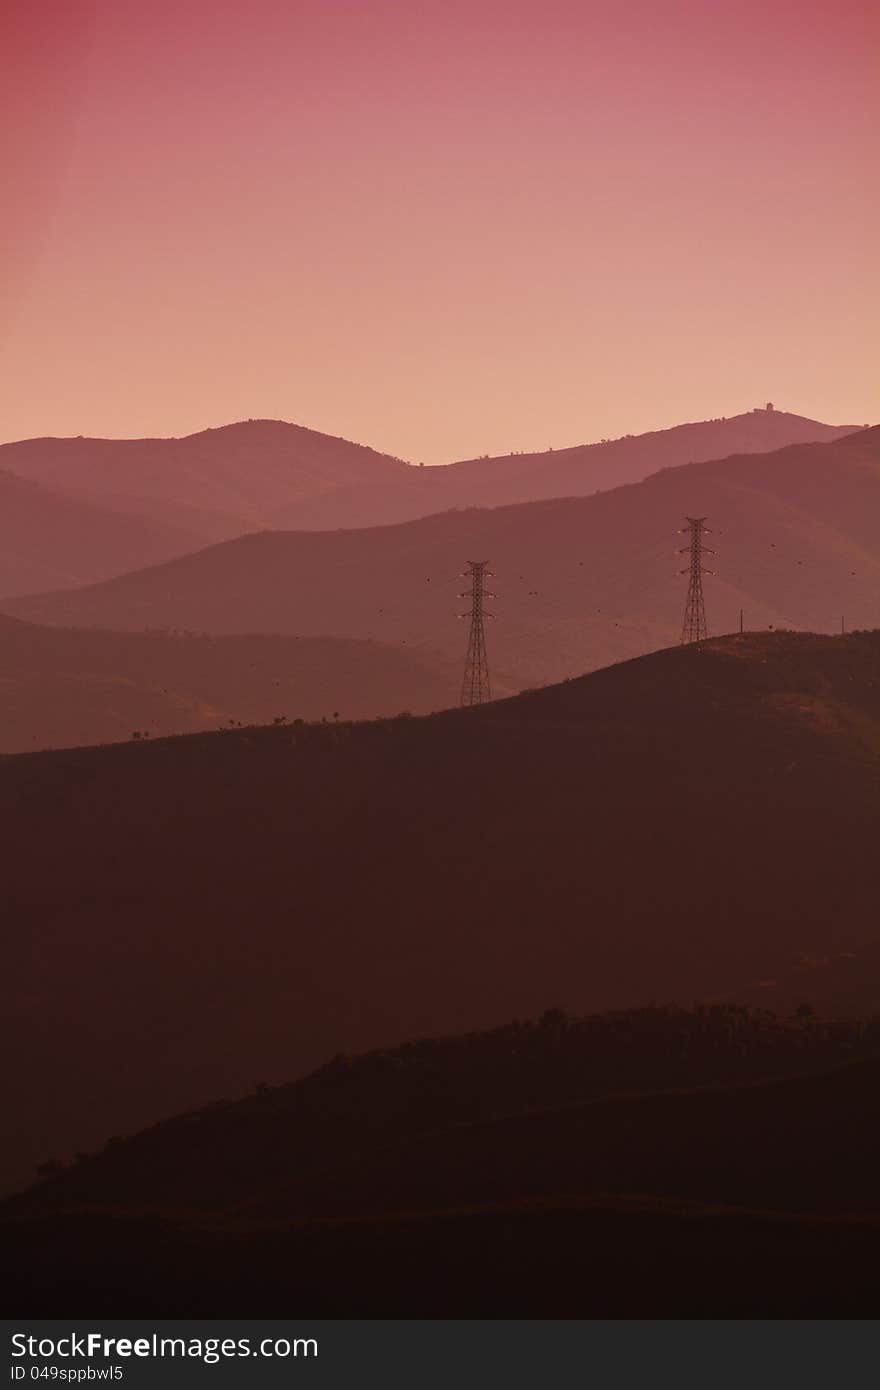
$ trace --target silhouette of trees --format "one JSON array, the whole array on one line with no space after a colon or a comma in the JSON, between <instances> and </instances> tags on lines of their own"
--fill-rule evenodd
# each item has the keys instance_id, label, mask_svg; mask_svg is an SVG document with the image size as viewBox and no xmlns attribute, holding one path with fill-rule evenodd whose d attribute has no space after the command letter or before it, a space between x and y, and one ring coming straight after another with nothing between
<instances>
[{"instance_id":1,"label":"silhouette of trees","mask_svg":"<svg viewBox=\"0 0 880 1390\"><path fill-rule=\"evenodd\" d=\"M155 1155L171 1144L175 1161L167 1170L176 1192L200 1202L209 1186L221 1192L238 1184L242 1170L257 1162L260 1182L332 1160L351 1143L361 1145L529 1111L565 1107L618 1092L645 1093L673 1088L698 1088L793 1075L824 1074L836 1064L880 1057L880 1017L825 1020L805 1002L789 1018L732 1003L686 1009L660 1005L578 1017L552 1007L535 1020L515 1019L500 1028L438 1038L424 1038L354 1056L339 1053L304 1079L281 1086L257 1085L253 1094L237 1102L223 1102L158 1125L83 1160L82 1181L98 1184L109 1201L116 1171L122 1184L136 1182L152 1192ZM51 1159L39 1169L41 1178L56 1177L61 1167ZM63 1180L75 1194L80 1169L73 1166ZM205 1155L209 1152L224 1158L206 1174Z\"/></svg>"}]
</instances>

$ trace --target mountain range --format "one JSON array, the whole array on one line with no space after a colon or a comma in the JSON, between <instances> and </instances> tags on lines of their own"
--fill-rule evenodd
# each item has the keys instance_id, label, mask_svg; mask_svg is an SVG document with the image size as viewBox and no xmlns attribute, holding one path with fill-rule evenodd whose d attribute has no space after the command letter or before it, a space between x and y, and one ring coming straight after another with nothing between
<instances>
[{"instance_id":1,"label":"mountain range","mask_svg":"<svg viewBox=\"0 0 880 1390\"><path fill-rule=\"evenodd\" d=\"M764 408L728 418L683 424L669 429L539 453L518 452L506 456L477 458L430 469L410 469L397 477L340 487L295 502L274 514L273 529L326 530L388 524L410 520L452 508L493 507L557 497L583 496L639 481L660 469L739 454L768 452L791 444L832 441L854 431L854 426L830 426L795 414Z\"/></svg>"},{"instance_id":2,"label":"mountain range","mask_svg":"<svg viewBox=\"0 0 880 1390\"><path fill-rule=\"evenodd\" d=\"M330 529L401 521L458 506L493 506L541 497L587 493L641 478L661 467L732 453L770 449L783 444L836 438L855 427L834 427L783 412L759 411L725 420L686 425L662 432L539 455L473 460L444 467L418 468L360 445L281 421L245 421L178 439L110 440L84 438L27 440L0 446L0 594L15 595L89 583L262 529Z\"/></svg>"},{"instance_id":3,"label":"mountain range","mask_svg":"<svg viewBox=\"0 0 880 1390\"><path fill-rule=\"evenodd\" d=\"M880 570L880 429L836 430L771 410L587 448L424 469L292 426L259 420L172 441L31 441L4 454L0 633L0 828L3 844L5 1106L17 1120L0 1153L0 1186L26 1189L0 1203L0 1297L15 1312L146 1315L474 1316L855 1316L873 1311L880 1222L874 1175L880 1144L880 946L872 869L880 795L880 632L876 628ZM474 557L491 562L493 704L456 709L469 603L459 568ZM706 594L711 629L728 635L676 646L687 566L677 529L693 514L709 518Z\"/></svg>"},{"instance_id":4,"label":"mountain range","mask_svg":"<svg viewBox=\"0 0 880 1390\"><path fill-rule=\"evenodd\" d=\"M369 478L381 483L409 471L406 465L365 447L286 423L250 421L174 440L33 439L0 445L0 593L21 593L53 586L76 586L269 526L276 511L314 493Z\"/></svg>"},{"instance_id":5,"label":"mountain range","mask_svg":"<svg viewBox=\"0 0 880 1390\"><path fill-rule=\"evenodd\" d=\"M400 525L339 532L266 532L253 534L85 588L2 600L5 613L39 624L135 630L176 627L221 634L269 631L294 635L356 637L462 658L467 633L457 615L468 608L458 573L467 558L488 558L493 569L489 655L501 685L516 688L558 680L667 645L678 637L684 600L680 530L686 515L706 515L713 533L705 589L710 630L723 632L745 627L826 630L876 625L880 575L880 426L824 444L793 445L769 454L743 455L661 470L641 482L584 497L442 513Z\"/></svg>"}]
</instances>

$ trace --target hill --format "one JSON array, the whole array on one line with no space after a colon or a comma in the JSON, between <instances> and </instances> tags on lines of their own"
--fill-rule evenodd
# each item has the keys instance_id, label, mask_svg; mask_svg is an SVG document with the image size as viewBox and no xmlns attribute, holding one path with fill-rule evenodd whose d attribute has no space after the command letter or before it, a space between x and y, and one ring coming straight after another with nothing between
<instances>
[{"instance_id":1,"label":"hill","mask_svg":"<svg viewBox=\"0 0 880 1390\"><path fill-rule=\"evenodd\" d=\"M256 635L220 638L189 633L134 633L44 628L0 617L0 753L118 741L133 736L158 736L218 728L235 723L270 723L274 719L369 718L401 712L424 713L459 703L461 667L443 659L381 644L334 638L299 638Z\"/></svg>"},{"instance_id":2,"label":"hill","mask_svg":"<svg viewBox=\"0 0 880 1390\"><path fill-rule=\"evenodd\" d=\"M589 497L439 514L412 523L349 532L256 534L89 588L3 602L4 610L25 620L53 624L134 629L177 626L213 632L265 631L358 637L431 649L460 660L466 636L462 629L459 571L468 557L490 558L499 597L490 605L499 618L488 633L490 661L502 681L518 687L560 679L668 644L678 639L684 598L678 531L686 514L706 514L716 535L715 579L707 579L707 607L712 631L737 629L742 608L747 626L837 630L842 614L851 628L875 625L880 576L880 427L828 444L798 445L765 455L746 455L661 471L642 482Z\"/></svg>"},{"instance_id":3,"label":"hill","mask_svg":"<svg viewBox=\"0 0 880 1390\"><path fill-rule=\"evenodd\" d=\"M831 426L784 412L760 410L723 420L683 425L673 429L547 453L479 459L433 468L417 468L365 446L282 421L246 420L181 438L126 440L83 438L40 438L0 445L0 469L83 502L187 534L190 550L260 529L327 529L362 527L408 520L455 507L500 505L555 496L580 495L638 480L662 467L743 452L761 452L792 443L831 440L852 431L855 426ZM0 592L23 592L17 581ZM39 552L37 532L30 540Z\"/></svg>"},{"instance_id":4,"label":"hill","mask_svg":"<svg viewBox=\"0 0 880 1390\"><path fill-rule=\"evenodd\" d=\"M186 527L205 544L271 525L277 510L336 488L361 484L386 484L412 471L403 462L360 445L283 421L251 420L203 431L178 439L109 440L88 438L34 439L0 445L0 468L59 491L133 515L145 516Z\"/></svg>"},{"instance_id":5,"label":"hill","mask_svg":"<svg viewBox=\"0 0 880 1390\"><path fill-rule=\"evenodd\" d=\"M11 1311L22 1298L45 1314L73 1310L176 1312L280 1311L292 1296L307 1315L463 1316L847 1315L873 1307L871 1275L880 1239L875 1173L880 1147L878 1020L829 1025L803 1009L790 1019L719 1006L691 1011L656 1008L581 1019L556 1012L486 1033L423 1041L355 1058L339 1057L302 1081L187 1114L107 1146L0 1207L0 1283ZM836 1245L848 1263L845 1282L830 1254ZM797 1270L807 1249L809 1276ZM592 1259L577 1258L586 1238Z\"/></svg>"},{"instance_id":6,"label":"hill","mask_svg":"<svg viewBox=\"0 0 880 1390\"><path fill-rule=\"evenodd\" d=\"M0 586L5 594L21 594L39 588L75 587L122 573L134 567L155 564L204 544L198 530L189 529L178 516L171 520L123 514L106 504L71 496L0 470Z\"/></svg>"},{"instance_id":7,"label":"hill","mask_svg":"<svg viewBox=\"0 0 880 1390\"><path fill-rule=\"evenodd\" d=\"M554 1006L578 1012L662 1000L738 999L759 989L765 1002L785 1010L806 997L835 1012L839 981L821 963L855 959L859 989L847 983L847 1005L869 1013L880 1003L872 864L880 783L880 633L834 638L782 633L725 638L698 649L673 649L494 705L417 719L243 730L0 759L0 827L7 856L0 905L7 928L3 1046L17 1061L7 1100L21 1122L4 1155L6 1182L22 1181L35 1165L188 1106L300 1074L335 1052L503 1022Z\"/></svg>"},{"instance_id":8,"label":"hill","mask_svg":"<svg viewBox=\"0 0 880 1390\"><path fill-rule=\"evenodd\" d=\"M348 1215L466 1205L554 1192L554 1179L545 1173L537 1189L535 1162L516 1173L531 1133L542 1137L550 1124L572 1126L572 1144L551 1144L558 1192L657 1192L662 1136L634 1146L629 1160L646 1164L647 1182L605 1171L585 1182L587 1167L607 1162L601 1146L619 1141L626 1128L680 1111L665 1141L681 1138L687 1114L718 1106L720 1123L735 1123L735 1109L790 1097L795 1107L824 1088L849 1110L853 1083L856 1095L875 1073L880 1052L880 1018L826 1022L805 1006L788 1018L728 1003L690 1009L654 1006L580 1017L549 1009L538 1020L517 1020L493 1030L423 1039L354 1056L340 1054L297 1082L261 1087L246 1097L189 1111L129 1136L116 1136L99 1151L58 1168L0 1206L2 1218L74 1208L235 1214L239 1219ZM769 1203L777 1207L872 1210L880 1205L871 1171L874 1155L863 1149L862 1186L795 1197L796 1184L815 1180L815 1167L790 1176L789 1188ZM458 1144L476 1152L507 1129L519 1132L518 1142L503 1143L508 1180L487 1191L485 1164L438 1161L441 1146ZM729 1201L731 1194L715 1186L704 1148L678 1156L689 1177L677 1195ZM729 1157L741 1167L766 1161L766 1155L740 1149ZM576 1151L589 1114L593 1151L588 1157ZM827 1113L828 1101L811 1116L817 1127ZM839 1129L824 1142L846 1143ZM805 1142L791 1130L787 1143Z\"/></svg>"},{"instance_id":9,"label":"hill","mask_svg":"<svg viewBox=\"0 0 880 1390\"><path fill-rule=\"evenodd\" d=\"M161 1217L71 1212L48 1219L4 1223L0 1267L5 1307L11 1316L33 1317L34 1307L58 1318L130 1317L132 1305L145 1317L286 1317L293 1306L300 1318L716 1318L875 1318L879 1223L871 1216L830 1218L684 1201L612 1196L597 1199L569 1197L365 1218L317 1220L241 1230L202 1222L175 1223Z\"/></svg>"},{"instance_id":10,"label":"hill","mask_svg":"<svg viewBox=\"0 0 880 1390\"><path fill-rule=\"evenodd\" d=\"M729 418L678 425L670 429L539 453L521 453L461 461L444 467L406 471L386 479L350 484L288 504L273 515L273 529L329 530L400 523L452 508L493 507L557 497L582 496L639 481L660 469L739 454L768 452L792 444L833 441L854 431L856 426L832 426L782 411L760 409Z\"/></svg>"}]
</instances>

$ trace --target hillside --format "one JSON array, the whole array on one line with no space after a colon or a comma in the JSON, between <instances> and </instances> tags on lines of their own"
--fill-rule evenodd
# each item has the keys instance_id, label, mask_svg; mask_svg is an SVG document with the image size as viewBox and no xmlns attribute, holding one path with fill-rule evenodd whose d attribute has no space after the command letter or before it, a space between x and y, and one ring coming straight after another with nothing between
<instances>
[{"instance_id":1,"label":"hillside","mask_svg":"<svg viewBox=\"0 0 880 1390\"><path fill-rule=\"evenodd\" d=\"M169 520L126 515L106 504L74 497L0 470L0 587L4 594L23 594L38 588L76 587L122 573L131 568L161 562L204 543L198 530L189 528L179 516Z\"/></svg>"},{"instance_id":2,"label":"hillside","mask_svg":"<svg viewBox=\"0 0 880 1390\"><path fill-rule=\"evenodd\" d=\"M128 1317L133 1303L143 1317L287 1317L292 1306L300 1318L716 1318L876 1318L876 1274L880 1227L875 1217L810 1215L638 1196L543 1199L377 1217L321 1219L241 1230L224 1224L174 1223L160 1215L66 1213L55 1218L4 1224L0 1284L9 1316L33 1317L34 1307L58 1318Z\"/></svg>"},{"instance_id":3,"label":"hillside","mask_svg":"<svg viewBox=\"0 0 880 1390\"><path fill-rule=\"evenodd\" d=\"M579 1017L548 1009L538 1020L518 1020L488 1031L417 1040L355 1056L339 1055L298 1081L259 1089L244 1098L189 1111L129 1136L116 1136L97 1152L51 1172L0 1206L0 1218L74 1208L235 1214L239 1219L323 1216L464 1205L490 1200L562 1192L657 1192L663 1135L633 1146L630 1162L644 1162L647 1181L604 1170L598 1181L587 1169L608 1163L601 1147L619 1144L625 1129L680 1111L665 1141L680 1140L689 1112L720 1111L716 1123L737 1123L736 1112L771 1101L781 1125L780 1098L788 1100L789 1145L804 1143L793 1127L811 1122L801 1102L824 1088L849 1111L852 1094L839 1080L851 1080L858 1095L876 1070L880 1046L880 1018L828 1023L804 1007L788 1018L727 1003L692 1009L651 1007ZM795 1198L797 1174L773 1206L878 1209L880 1201L871 1173L877 1154L865 1148L860 1187ZM707 1159L705 1135L691 1138L703 1150L679 1154L679 1167L689 1175L677 1195L729 1201ZM439 1158L442 1146L462 1145L474 1155L506 1130L519 1133L518 1141L503 1143L507 1182L485 1191L486 1165ZM532 1133L540 1143L550 1124L571 1126L570 1143L548 1146L557 1174L539 1177L534 1159L517 1172ZM765 1156L740 1150L732 1158L743 1167L765 1161ZM587 1126L592 1132L592 1154L577 1152ZM839 1132L824 1139L845 1147L848 1136ZM828 1103L813 1112L812 1122L820 1126ZM816 1177L813 1167L799 1174L802 1185ZM867 1125L865 1138L880 1140Z\"/></svg>"},{"instance_id":4,"label":"hillside","mask_svg":"<svg viewBox=\"0 0 880 1390\"><path fill-rule=\"evenodd\" d=\"M724 420L683 425L669 430L553 452L471 460L443 467L417 468L370 448L283 421L249 420L179 438L130 440L79 438L30 439L0 446L0 469L77 500L187 534L190 544L168 552L176 554L261 529L330 529L370 526L408 520L455 507L494 506L555 496L580 495L638 480L660 468L742 452L761 452L792 443L830 440L850 432L855 426L831 426L779 411L760 410ZM24 592L21 582L0 586L0 593ZM37 555L43 555L36 530L29 540Z\"/></svg>"},{"instance_id":5,"label":"hillside","mask_svg":"<svg viewBox=\"0 0 880 1390\"><path fill-rule=\"evenodd\" d=\"M299 638L256 635L220 638L189 633L133 633L43 628L0 617L0 753L118 741L137 736L158 736L214 729L234 723L270 723L273 719L369 718L401 712L425 713L459 703L460 664L378 643L332 638Z\"/></svg>"},{"instance_id":6,"label":"hillside","mask_svg":"<svg viewBox=\"0 0 880 1390\"><path fill-rule=\"evenodd\" d=\"M178 439L109 440L84 438L34 439L0 445L0 467L27 479L119 511L185 526L205 544L271 525L277 510L335 488L360 484L386 484L412 471L404 463L366 447L283 421L251 420L203 431Z\"/></svg>"},{"instance_id":7,"label":"hillside","mask_svg":"<svg viewBox=\"0 0 880 1390\"><path fill-rule=\"evenodd\" d=\"M760 409L729 418L678 425L670 429L539 453L521 453L462 461L439 468L409 470L380 481L359 482L301 500L276 511L271 522L275 529L327 530L391 524L411 520L450 508L493 507L557 497L582 496L639 481L660 469L739 454L767 452L793 444L833 441L852 432L857 426L832 426L782 411Z\"/></svg>"},{"instance_id":8,"label":"hillside","mask_svg":"<svg viewBox=\"0 0 880 1390\"><path fill-rule=\"evenodd\" d=\"M468 557L489 557L494 573L492 610L499 616L488 632L490 662L502 682L521 687L561 679L677 641L685 590L677 548L685 514L705 514L717 532L706 591L710 630L732 631L743 608L746 626L837 630L844 614L848 628L871 627L877 622L880 587L880 427L828 444L811 444L664 470L640 483L591 496L441 514L406 524L348 532L256 534L86 589L3 601L4 611L33 622L134 629L178 626L219 633L254 631L349 636L429 648L459 660L467 637L462 630L459 571Z\"/></svg>"},{"instance_id":9,"label":"hillside","mask_svg":"<svg viewBox=\"0 0 880 1390\"><path fill-rule=\"evenodd\" d=\"M872 864L880 786L880 633L835 638L785 634L725 638L698 649L674 649L495 705L415 719L256 729L0 760L0 827L7 856L0 905L7 931L3 1046L18 1059L8 1098L22 1122L4 1152L6 1182L22 1182L36 1165L189 1106L300 1074L333 1053L443 1032L489 1026L556 1006L577 1012L644 1003L752 996L784 1011L805 998L836 1011L839 977L824 970L838 960L855 961L859 988L846 984L846 1006L871 1013L880 1003Z\"/></svg>"},{"instance_id":10,"label":"hillside","mask_svg":"<svg viewBox=\"0 0 880 1390\"><path fill-rule=\"evenodd\" d=\"M292 1298L309 1315L536 1315L853 1314L876 1306L871 1278L880 1239L876 1170L880 1149L878 1020L827 1025L803 1009L790 1020L719 1006L691 1011L658 1008L577 1019L556 1011L490 1032L416 1042L355 1058L340 1057L301 1081L184 1115L106 1147L0 1206L0 1286L11 1311L23 1297L43 1311L119 1308L119 1289L143 1311L224 1313L231 1306L273 1314ZM382 1241L383 1261L367 1274L368 1248ZM422 1257L413 1271L406 1252L417 1239ZM797 1270L803 1249L811 1250L806 1280ZM590 1262L577 1259L585 1238L590 1242ZM847 1259L847 1280L838 1279L840 1257ZM663 1279L650 1278L662 1258Z\"/></svg>"}]
</instances>

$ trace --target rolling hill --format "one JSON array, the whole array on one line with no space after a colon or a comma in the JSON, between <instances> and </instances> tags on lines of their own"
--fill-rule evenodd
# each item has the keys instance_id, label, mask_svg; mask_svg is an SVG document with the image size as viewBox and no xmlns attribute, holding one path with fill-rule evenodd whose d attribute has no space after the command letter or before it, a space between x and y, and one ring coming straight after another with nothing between
<instances>
[{"instance_id":1,"label":"rolling hill","mask_svg":"<svg viewBox=\"0 0 880 1390\"><path fill-rule=\"evenodd\" d=\"M746 626L837 630L843 615L849 628L874 626L880 612L880 427L831 443L798 445L768 454L742 456L663 470L640 483L591 496L444 513L397 526L324 533L259 533L80 590L4 600L3 611L32 622L135 630L150 627L181 627L218 633L258 631L356 637L435 650L460 660L466 638L456 614L463 610L458 573L467 558L489 558L496 575L492 608L499 618L488 633L490 662L503 683L517 687L566 678L676 641L684 599L678 531L686 514L706 514L717 532L712 568L719 573L705 582L710 630L733 631L744 608Z\"/></svg>"},{"instance_id":2,"label":"rolling hill","mask_svg":"<svg viewBox=\"0 0 880 1390\"><path fill-rule=\"evenodd\" d=\"M873 860L880 792L880 633L831 638L799 634L747 635L657 654L476 710L372 722L244 730L0 759L0 824L6 855L0 905L6 930L3 1050L17 1061L6 1095L21 1124L4 1149L4 1181L22 1182L44 1158L61 1157L179 1109L302 1073L333 1053L443 1032L489 1026L556 1006L578 1012L647 1002L752 997L784 1010L805 998L836 1011L840 978L821 963L852 962L859 978L845 983L846 1006L869 1012L880 1004Z\"/></svg>"},{"instance_id":3,"label":"rolling hill","mask_svg":"<svg viewBox=\"0 0 880 1390\"><path fill-rule=\"evenodd\" d=\"M28 480L122 512L185 527L206 544L272 525L272 517L282 508L339 487L367 484L384 485L413 471L405 463L361 445L282 421L250 420L203 431L178 439L109 440L88 438L34 439L0 445L0 467Z\"/></svg>"},{"instance_id":4,"label":"rolling hill","mask_svg":"<svg viewBox=\"0 0 880 1390\"><path fill-rule=\"evenodd\" d=\"M134 633L44 628L0 617L0 753L120 741L133 736L158 736L218 728L233 723L269 723L274 719L369 718L401 712L425 713L459 703L460 664L406 649L358 640L261 636L216 637L170 632Z\"/></svg>"},{"instance_id":5,"label":"rolling hill","mask_svg":"<svg viewBox=\"0 0 880 1390\"><path fill-rule=\"evenodd\" d=\"M493 507L557 497L582 496L636 482L663 468L748 453L764 453L792 444L833 441L854 431L854 426L831 426L783 411L760 409L729 418L678 425L670 429L540 453L523 453L474 459L428 469L411 469L386 479L350 484L291 503L273 514L273 529L331 530L398 523L452 508Z\"/></svg>"},{"instance_id":6,"label":"rolling hill","mask_svg":"<svg viewBox=\"0 0 880 1390\"><path fill-rule=\"evenodd\" d=\"M133 567L153 564L185 553L204 543L198 530L188 528L178 515L172 521L145 516L124 515L107 504L73 496L0 470L0 586L5 594L19 594L45 587L74 587L120 574Z\"/></svg>"},{"instance_id":7,"label":"rolling hill","mask_svg":"<svg viewBox=\"0 0 880 1390\"><path fill-rule=\"evenodd\" d=\"M680 1140L688 1111L707 1113L715 1104L719 1114L676 1160L685 1184L667 1195L729 1201L712 1170L705 1144L719 1124L737 1124L736 1111L770 1102L776 1124L789 1130L775 1101L787 1095L796 1104L824 1088L850 1110L843 1075L859 1094L877 1069L880 1019L827 1022L804 1006L787 1018L726 1003L692 1009L652 1007L578 1017L556 1010L487 1031L417 1040L359 1055L339 1055L298 1081L258 1089L242 1099L209 1105L112 1141L93 1154L54 1168L39 1182L0 1205L0 1216L77 1208L226 1214L244 1220L348 1215L459 1206L561 1192L659 1192L660 1154ZM857 1179L842 1190L816 1191L816 1163L788 1176L787 1189L773 1193L772 1206L880 1210L872 1169L877 1155L865 1149ZM608 1154L630 1126L614 1124L620 1115L661 1130L626 1156L629 1163L644 1163L643 1177L613 1171L621 1156ZM548 1127L570 1125L569 1143L554 1138L542 1157L556 1170L539 1174L534 1159L522 1164L532 1133L541 1144ZM508 1129L502 1180L487 1189L487 1166L474 1158ZM766 1162L766 1154L741 1148L730 1156L743 1170ZM441 1158L443 1144L471 1151L466 1161ZM827 1108L798 1116L827 1131ZM592 1152L578 1151L589 1116ZM664 1134L662 1116L683 1114ZM839 1132L830 1138L844 1149L851 1137ZM791 1132L787 1142L799 1146L805 1139ZM786 1168L777 1161L774 1179Z\"/></svg>"},{"instance_id":8,"label":"rolling hill","mask_svg":"<svg viewBox=\"0 0 880 1390\"><path fill-rule=\"evenodd\" d=\"M187 533L191 549L261 529L317 529L356 528L408 520L455 507L500 505L555 496L580 495L636 481L663 467L737 453L762 452L788 444L831 440L852 431L855 426L831 426L784 412L759 410L728 419L688 424L664 431L552 452L470 460L441 467L419 468L364 446L283 421L259 420L243 421L180 438L129 440L35 438L0 446L0 469L87 503ZM0 590L22 592L19 583Z\"/></svg>"},{"instance_id":9,"label":"rolling hill","mask_svg":"<svg viewBox=\"0 0 880 1390\"><path fill-rule=\"evenodd\" d=\"M880 1237L876 1168L880 1149L880 1022L826 1024L803 1009L790 1019L718 1006L699 1010L654 1009L579 1018L556 1011L486 1033L416 1042L354 1058L340 1056L302 1081L183 1115L110 1145L0 1206L0 1287L11 1312L23 1298L42 1312L125 1312L133 1300L141 1313L281 1312L292 1301L310 1316L473 1316L844 1315L876 1309L873 1274Z\"/></svg>"}]
</instances>

